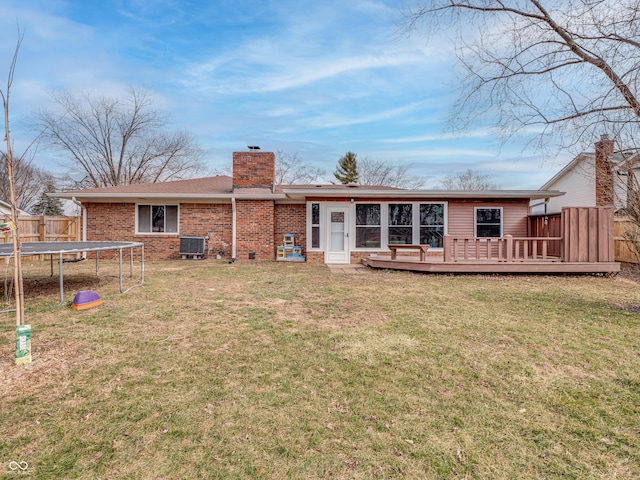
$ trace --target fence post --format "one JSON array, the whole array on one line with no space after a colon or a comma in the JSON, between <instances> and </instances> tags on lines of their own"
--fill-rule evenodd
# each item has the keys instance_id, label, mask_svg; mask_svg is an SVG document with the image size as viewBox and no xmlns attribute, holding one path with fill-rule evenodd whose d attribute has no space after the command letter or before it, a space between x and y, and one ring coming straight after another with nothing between
<instances>
[{"instance_id":1,"label":"fence post","mask_svg":"<svg viewBox=\"0 0 640 480\"><path fill-rule=\"evenodd\" d=\"M45 241L45 235L46 231L45 226L45 216L43 215L39 215L38 218L38 241L43 242Z\"/></svg>"},{"instance_id":2,"label":"fence post","mask_svg":"<svg viewBox=\"0 0 640 480\"><path fill-rule=\"evenodd\" d=\"M511 235L507 235L505 236L506 242L506 250L507 248L506 255L506 261L509 262L509 263L513 261L513 236Z\"/></svg>"},{"instance_id":3,"label":"fence post","mask_svg":"<svg viewBox=\"0 0 640 480\"><path fill-rule=\"evenodd\" d=\"M451 248L452 248L451 241L451 237L448 233L444 235L444 240L443 244L444 248L444 262L450 262L451 260L451 253L452 255Z\"/></svg>"}]
</instances>

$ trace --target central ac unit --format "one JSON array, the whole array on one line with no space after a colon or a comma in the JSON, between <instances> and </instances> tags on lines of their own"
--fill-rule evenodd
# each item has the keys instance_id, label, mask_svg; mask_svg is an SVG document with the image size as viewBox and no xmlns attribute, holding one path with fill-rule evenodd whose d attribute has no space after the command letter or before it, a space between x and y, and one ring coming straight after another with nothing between
<instances>
[{"instance_id":1,"label":"central ac unit","mask_svg":"<svg viewBox=\"0 0 640 480\"><path fill-rule=\"evenodd\" d=\"M182 257L182 259L186 259L191 256L195 259L199 259L203 257L205 253L205 237L180 237L180 251L179 253Z\"/></svg>"}]
</instances>

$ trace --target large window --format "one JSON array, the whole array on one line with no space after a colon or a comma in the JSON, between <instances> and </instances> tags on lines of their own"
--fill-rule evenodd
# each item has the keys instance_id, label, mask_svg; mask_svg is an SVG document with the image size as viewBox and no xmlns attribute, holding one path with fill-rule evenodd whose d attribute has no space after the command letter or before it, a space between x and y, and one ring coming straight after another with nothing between
<instances>
[{"instance_id":1,"label":"large window","mask_svg":"<svg viewBox=\"0 0 640 480\"><path fill-rule=\"evenodd\" d=\"M314 202L311 206L311 248L320 248L320 204Z\"/></svg>"},{"instance_id":2,"label":"large window","mask_svg":"<svg viewBox=\"0 0 640 480\"><path fill-rule=\"evenodd\" d=\"M393 203L388 205L388 223L389 227L388 234L388 244L413 244L413 204L399 204Z\"/></svg>"},{"instance_id":3,"label":"large window","mask_svg":"<svg viewBox=\"0 0 640 480\"><path fill-rule=\"evenodd\" d=\"M381 248L381 211L380 204L356 204L356 248Z\"/></svg>"},{"instance_id":4,"label":"large window","mask_svg":"<svg viewBox=\"0 0 640 480\"><path fill-rule=\"evenodd\" d=\"M178 205L137 205L137 224L139 233L178 233Z\"/></svg>"},{"instance_id":5,"label":"large window","mask_svg":"<svg viewBox=\"0 0 640 480\"><path fill-rule=\"evenodd\" d=\"M484 238L485 237L502 237L502 208L483 208L477 207L475 210L475 227L476 237Z\"/></svg>"},{"instance_id":6,"label":"large window","mask_svg":"<svg viewBox=\"0 0 640 480\"><path fill-rule=\"evenodd\" d=\"M420 204L420 244L424 245L428 245L432 248L443 248L444 225L445 219L444 209L445 207L443 203L434 203L430 204Z\"/></svg>"},{"instance_id":7,"label":"large window","mask_svg":"<svg viewBox=\"0 0 640 480\"><path fill-rule=\"evenodd\" d=\"M430 202L411 201L401 202L363 202L350 202L347 218L350 224L345 226L349 235L350 248L361 250L385 250L389 245L418 244L428 245L434 249L442 249L446 232L447 202L438 201ZM329 208L341 204L335 203L307 203L308 222L307 226L309 249L326 249L325 240L328 238L323 230L329 226L331 219L326 215Z\"/></svg>"}]
</instances>

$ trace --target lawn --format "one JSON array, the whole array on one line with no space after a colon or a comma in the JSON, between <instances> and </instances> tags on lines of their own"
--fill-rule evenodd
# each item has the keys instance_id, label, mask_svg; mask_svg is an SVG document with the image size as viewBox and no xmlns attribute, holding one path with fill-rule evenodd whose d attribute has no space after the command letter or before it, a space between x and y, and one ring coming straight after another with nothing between
<instances>
[{"instance_id":1,"label":"lawn","mask_svg":"<svg viewBox=\"0 0 640 480\"><path fill-rule=\"evenodd\" d=\"M640 284L622 277L568 276L446 276L375 270L363 275L331 274L326 266L280 263L226 263L207 260L146 263L145 285L120 295L115 277L83 275L66 281L68 303L59 307L57 279L26 281L27 322L32 325L33 364L14 367L14 315L3 314L0 328L0 478L75 479L359 479L382 478L441 479L640 479ZM69 307L75 289L96 289L104 305L76 312ZM79 264L64 268L67 273L90 266ZM27 468L16 478L19 462Z\"/></svg>"}]
</instances>

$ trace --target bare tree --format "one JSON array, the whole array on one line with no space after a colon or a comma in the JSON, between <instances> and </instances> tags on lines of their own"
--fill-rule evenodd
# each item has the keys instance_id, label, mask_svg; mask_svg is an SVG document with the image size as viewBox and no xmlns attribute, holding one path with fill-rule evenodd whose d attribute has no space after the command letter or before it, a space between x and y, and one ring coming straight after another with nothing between
<instances>
[{"instance_id":1,"label":"bare tree","mask_svg":"<svg viewBox=\"0 0 640 480\"><path fill-rule=\"evenodd\" d=\"M289 154L278 150L275 154L275 183L279 185L308 184L315 183L319 179L325 175L325 171L319 167L315 167L309 163L304 162L297 153Z\"/></svg>"},{"instance_id":2,"label":"bare tree","mask_svg":"<svg viewBox=\"0 0 640 480\"><path fill-rule=\"evenodd\" d=\"M596 199L597 205L612 205L616 210L616 215L622 219L622 230L620 234L630 252L635 258L636 267L640 265L640 152L636 149L614 151L614 144L604 137L596 146L595 165L595 179ZM602 161L603 153L606 160Z\"/></svg>"},{"instance_id":3,"label":"bare tree","mask_svg":"<svg viewBox=\"0 0 640 480\"><path fill-rule=\"evenodd\" d=\"M626 216L626 221L622 233L622 237L625 241L627 247L635 258L636 267L640 267L640 185L638 181L638 177L633 170L630 170L624 175L627 182L626 203L624 207L618 214Z\"/></svg>"},{"instance_id":4,"label":"bare tree","mask_svg":"<svg viewBox=\"0 0 640 480\"><path fill-rule=\"evenodd\" d=\"M3 102L6 149L5 161L8 181L9 185L9 200L11 207L11 219L13 227L12 238L13 245L14 281L15 302L16 310L16 326L20 326L25 324L24 308L24 293L22 269L21 254L21 242L19 236L19 229L14 182L14 173L15 161L10 134L10 127L9 123L10 117L10 93L13 82L19 50L22 42L23 36L18 27L18 39L8 74L6 88L4 91L0 90L0 96Z\"/></svg>"},{"instance_id":5,"label":"bare tree","mask_svg":"<svg viewBox=\"0 0 640 480\"><path fill-rule=\"evenodd\" d=\"M448 190L464 190L468 191L489 190L494 190L498 188L496 184L490 180L489 176L482 174L471 169L469 169L464 172L446 176L441 183L441 188Z\"/></svg>"},{"instance_id":6,"label":"bare tree","mask_svg":"<svg viewBox=\"0 0 640 480\"><path fill-rule=\"evenodd\" d=\"M43 111L38 114L38 120L43 133L43 139L66 155L67 159L64 164L69 170L80 170L86 174L85 186L96 187L158 182L193 177L204 171L200 150L193 136L184 131L166 132L167 117L153 108L152 98L146 91L131 88L123 99L100 95L85 94L79 97L63 90L53 92L53 98L57 105L56 111Z\"/></svg>"},{"instance_id":7,"label":"bare tree","mask_svg":"<svg viewBox=\"0 0 640 480\"><path fill-rule=\"evenodd\" d=\"M12 169L16 207L23 210L30 210L30 207L35 203L42 192L45 185L54 183L53 176L48 172L33 165L33 157L25 153L20 156L13 155L13 160ZM3 160L0 164L0 198L7 200L10 198L10 189L7 156L4 152L0 152L0 156Z\"/></svg>"},{"instance_id":8,"label":"bare tree","mask_svg":"<svg viewBox=\"0 0 640 480\"><path fill-rule=\"evenodd\" d=\"M538 147L585 147L605 132L630 148L639 130L640 102L638 89L640 85L640 2L636 0L516 0L509 2L489 0L420 0L420 6L407 13L405 25L408 32L424 28L432 34L443 30L454 35L456 53L466 73L462 81L462 96L452 116L455 126L462 128L470 126L470 120L493 115L504 140L514 133L534 130ZM550 145L552 137L559 145Z\"/></svg>"},{"instance_id":9,"label":"bare tree","mask_svg":"<svg viewBox=\"0 0 640 480\"><path fill-rule=\"evenodd\" d=\"M409 166L398 162L388 162L368 157L358 160L358 166L359 182L363 185L380 185L400 188L413 189L418 189L424 187L425 179L420 177L414 176L409 173Z\"/></svg>"}]
</instances>

